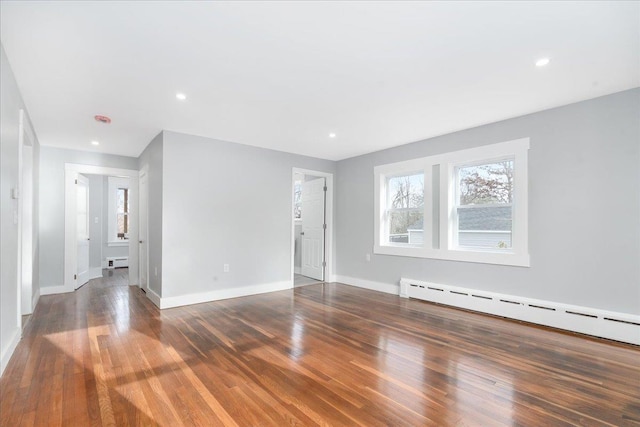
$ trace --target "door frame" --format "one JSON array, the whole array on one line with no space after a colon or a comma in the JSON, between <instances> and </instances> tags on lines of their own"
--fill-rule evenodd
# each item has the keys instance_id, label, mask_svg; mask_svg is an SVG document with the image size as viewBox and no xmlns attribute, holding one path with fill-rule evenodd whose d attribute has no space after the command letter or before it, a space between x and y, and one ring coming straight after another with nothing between
<instances>
[{"instance_id":1,"label":"door frame","mask_svg":"<svg viewBox=\"0 0 640 427\"><path fill-rule=\"evenodd\" d=\"M327 187L325 202L325 223L328 225L325 231L324 252L324 259L326 263L324 270L324 278L325 282L335 282L334 259L333 260L334 246L334 203L334 186L333 173L325 172L293 167L291 178L291 201L290 205L291 227L291 286L294 287L294 282L295 274L294 270L295 266L295 221L293 207L293 199L295 180L296 174L310 175L325 178L325 184Z\"/></svg>"},{"instance_id":2,"label":"door frame","mask_svg":"<svg viewBox=\"0 0 640 427\"><path fill-rule=\"evenodd\" d=\"M83 174L78 174L77 180L80 180L80 175L86 182L86 191L87 195L86 199L87 217L86 219L87 223L87 236L88 240L87 249L87 272L86 270L87 279L84 283L80 283L80 272L76 270L78 279L75 284L75 291L93 278L91 272L90 260L91 248L90 236L91 234L90 229L91 225L90 198L91 197L90 190L90 182L88 177ZM78 253L77 249L80 241L76 240L76 254ZM77 202L77 196L75 201Z\"/></svg>"},{"instance_id":3,"label":"door frame","mask_svg":"<svg viewBox=\"0 0 640 427\"><path fill-rule=\"evenodd\" d=\"M146 262L143 266L139 261L138 278L138 286L146 292L147 292L149 285L149 248L148 244L149 234L148 230L149 220L149 180L148 165L144 165L139 172L138 191L138 208L140 208L140 201L144 199L145 201L145 215L144 222L141 217L143 213L141 209L138 210L138 224L139 228L138 233L138 238L139 250L138 254L142 251L146 251L145 258ZM144 226L145 230L145 236L146 240L143 245L140 245L141 241L140 236L140 231ZM139 182L144 175L146 178L146 186L144 194ZM146 272L146 283L143 287L142 276L143 271Z\"/></svg>"},{"instance_id":4,"label":"door frame","mask_svg":"<svg viewBox=\"0 0 640 427\"><path fill-rule=\"evenodd\" d=\"M17 315L18 325L22 325L22 317L23 315L32 313L39 294L34 299L33 286L33 267L35 259L33 251L33 239L36 234L34 224L35 218L34 214L35 210L35 181L34 177L35 165L35 135L29 118L24 109L19 109L19 116L18 147L18 167L17 206L18 210L17 215L17 227L18 231L17 248ZM25 194L24 190L25 184L24 176L25 172L25 161L24 156L26 147L30 148L26 150L30 156L30 168L31 180L30 184L31 188L31 224L27 225L31 228L31 243L25 246L30 249L30 257L26 260L23 253L25 233L24 227L25 213L24 199ZM23 282L23 263L28 262L28 266L31 270L31 276L30 309L26 314L23 310L22 304Z\"/></svg>"},{"instance_id":5,"label":"door frame","mask_svg":"<svg viewBox=\"0 0 640 427\"><path fill-rule=\"evenodd\" d=\"M78 174L88 174L114 176L129 178L130 192L134 194L129 199L129 221L131 238L129 240L129 285L139 285L138 263L138 252L139 248L138 239L138 170L114 168L82 164L65 163L65 226L64 259L64 283L62 292L74 292L78 280L74 277L77 272L77 229L76 225L77 213L77 203L75 191L75 184Z\"/></svg>"}]
</instances>

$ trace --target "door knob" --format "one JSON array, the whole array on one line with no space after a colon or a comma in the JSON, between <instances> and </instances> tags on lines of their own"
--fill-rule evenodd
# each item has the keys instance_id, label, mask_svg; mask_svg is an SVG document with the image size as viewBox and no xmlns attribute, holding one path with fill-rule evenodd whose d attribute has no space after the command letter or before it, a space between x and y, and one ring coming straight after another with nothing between
<instances>
[{"instance_id":1,"label":"door knob","mask_svg":"<svg viewBox=\"0 0 640 427\"><path fill-rule=\"evenodd\" d=\"M142 244L143 242L143 240L139 240L139 243Z\"/></svg>"},{"instance_id":2,"label":"door knob","mask_svg":"<svg viewBox=\"0 0 640 427\"><path fill-rule=\"evenodd\" d=\"M306 233L302 232L301 231L300 235L304 235Z\"/></svg>"}]
</instances>

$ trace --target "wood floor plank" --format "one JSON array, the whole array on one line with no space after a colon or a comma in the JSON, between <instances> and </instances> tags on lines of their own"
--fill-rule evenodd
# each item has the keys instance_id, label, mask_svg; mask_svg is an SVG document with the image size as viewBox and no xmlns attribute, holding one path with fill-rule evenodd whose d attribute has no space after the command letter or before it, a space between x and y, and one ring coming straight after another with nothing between
<instances>
[{"instance_id":1,"label":"wood floor plank","mask_svg":"<svg viewBox=\"0 0 640 427\"><path fill-rule=\"evenodd\" d=\"M25 328L24 335L0 382L0 425L5 426L126 426L389 426L517 426L554 425L640 426L640 347L602 340L337 284L316 284L284 291L159 311L139 289L127 286L126 270L111 270L71 294L43 296Z\"/></svg>"}]
</instances>

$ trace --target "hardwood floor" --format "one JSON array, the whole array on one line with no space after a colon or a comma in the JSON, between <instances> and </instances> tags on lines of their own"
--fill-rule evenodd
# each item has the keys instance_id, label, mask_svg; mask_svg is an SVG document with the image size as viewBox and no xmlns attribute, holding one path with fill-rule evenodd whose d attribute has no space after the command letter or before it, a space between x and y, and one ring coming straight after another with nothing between
<instances>
[{"instance_id":1,"label":"hardwood floor","mask_svg":"<svg viewBox=\"0 0 640 427\"><path fill-rule=\"evenodd\" d=\"M640 426L640 348L632 346L592 339L342 285L311 285L286 291L159 311L141 291L116 278L94 280L72 294L43 296L1 381L1 426L178 425L279 426L290 425L359 426L554 426L571 425Z\"/></svg>"},{"instance_id":2,"label":"hardwood floor","mask_svg":"<svg viewBox=\"0 0 640 427\"><path fill-rule=\"evenodd\" d=\"M315 279L299 274L294 274L294 285L295 287L302 286L306 286L311 284L322 283L322 280L319 280Z\"/></svg>"}]
</instances>

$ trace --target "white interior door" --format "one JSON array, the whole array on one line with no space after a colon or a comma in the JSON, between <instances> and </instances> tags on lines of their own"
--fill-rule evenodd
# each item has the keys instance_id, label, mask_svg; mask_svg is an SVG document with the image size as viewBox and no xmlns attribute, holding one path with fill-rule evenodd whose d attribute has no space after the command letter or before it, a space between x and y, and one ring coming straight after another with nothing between
<instances>
[{"instance_id":1,"label":"white interior door","mask_svg":"<svg viewBox=\"0 0 640 427\"><path fill-rule=\"evenodd\" d=\"M320 178L312 181L307 181L302 184L302 254L301 271L302 275L319 280L324 280L324 255L325 225L325 178Z\"/></svg>"},{"instance_id":2,"label":"white interior door","mask_svg":"<svg viewBox=\"0 0 640 427\"><path fill-rule=\"evenodd\" d=\"M141 288L146 292L148 279L148 246L147 242L148 226L148 180L147 171L142 171L139 177L139 194L140 198L139 203L139 283Z\"/></svg>"},{"instance_id":3,"label":"white interior door","mask_svg":"<svg viewBox=\"0 0 640 427\"><path fill-rule=\"evenodd\" d=\"M33 209L34 204L33 179L33 147L25 144L22 146L23 156L22 170L21 201L21 249L22 253L21 262L21 309L22 315L31 314L33 311L32 303L33 295L33 261L35 256L34 252L33 237L33 224L34 220Z\"/></svg>"},{"instance_id":4,"label":"white interior door","mask_svg":"<svg viewBox=\"0 0 640 427\"><path fill-rule=\"evenodd\" d=\"M85 284L89 279L89 244L90 240L89 233L89 182L88 178L82 175L78 175L76 188L77 204L77 274L76 289Z\"/></svg>"}]
</instances>

